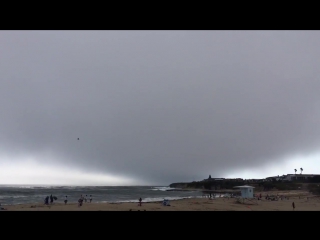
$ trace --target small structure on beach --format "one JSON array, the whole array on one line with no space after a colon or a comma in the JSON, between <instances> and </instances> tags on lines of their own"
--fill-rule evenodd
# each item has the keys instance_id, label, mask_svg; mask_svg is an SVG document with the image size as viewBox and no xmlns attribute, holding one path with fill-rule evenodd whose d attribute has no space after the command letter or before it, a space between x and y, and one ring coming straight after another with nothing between
<instances>
[{"instance_id":1,"label":"small structure on beach","mask_svg":"<svg viewBox=\"0 0 320 240\"><path fill-rule=\"evenodd\" d=\"M254 199L253 190L253 186L244 185L242 186L236 186L233 188L239 188L241 191L241 197L237 199L237 202L240 203L250 202L254 204L258 204L255 198Z\"/></svg>"},{"instance_id":2,"label":"small structure on beach","mask_svg":"<svg viewBox=\"0 0 320 240\"><path fill-rule=\"evenodd\" d=\"M236 186L233 188L239 188L241 191L241 198L246 199L250 199L254 198L253 191L253 189L254 187L246 185L242 185L244 186Z\"/></svg>"}]
</instances>

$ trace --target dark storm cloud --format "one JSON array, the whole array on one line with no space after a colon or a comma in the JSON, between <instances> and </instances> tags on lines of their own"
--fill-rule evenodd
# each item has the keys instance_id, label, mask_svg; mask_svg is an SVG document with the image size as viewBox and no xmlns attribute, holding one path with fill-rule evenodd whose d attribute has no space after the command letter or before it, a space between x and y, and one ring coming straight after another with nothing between
<instances>
[{"instance_id":1,"label":"dark storm cloud","mask_svg":"<svg viewBox=\"0 0 320 240\"><path fill-rule=\"evenodd\" d=\"M209 175L221 177L227 172L266 165L297 153L318 152L320 141L319 116L320 84L319 78L320 52L320 35L318 31L0 31L0 110L1 114L0 129L0 149L2 153L22 156L26 154L38 156L39 161L45 161L48 152L54 156L57 164L89 170L129 176L161 184L205 178Z\"/></svg>"}]
</instances>

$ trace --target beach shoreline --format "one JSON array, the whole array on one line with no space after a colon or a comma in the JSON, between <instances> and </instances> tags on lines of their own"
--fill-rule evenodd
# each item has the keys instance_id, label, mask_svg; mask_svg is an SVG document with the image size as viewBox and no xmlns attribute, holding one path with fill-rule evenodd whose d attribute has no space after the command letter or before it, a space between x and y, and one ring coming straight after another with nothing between
<instances>
[{"instance_id":1,"label":"beach shoreline","mask_svg":"<svg viewBox=\"0 0 320 240\"><path fill-rule=\"evenodd\" d=\"M80 207L74 202L65 204L63 203L54 203L50 205L45 205L42 203L9 205L3 206L7 210L0 210L3 211L293 211L292 202L295 202L295 211L320 211L320 196L316 196L306 191L298 191L277 191L259 192L255 194L262 194L262 200L246 200L242 203L237 202L236 198L219 197L212 199L206 197L198 198L187 198L175 200L170 200L170 206L163 206L162 201L150 202L142 202L142 206L139 206L137 202L127 202L91 203L85 203ZM277 200L273 201L264 199L267 194L270 196L279 196Z\"/></svg>"}]
</instances>

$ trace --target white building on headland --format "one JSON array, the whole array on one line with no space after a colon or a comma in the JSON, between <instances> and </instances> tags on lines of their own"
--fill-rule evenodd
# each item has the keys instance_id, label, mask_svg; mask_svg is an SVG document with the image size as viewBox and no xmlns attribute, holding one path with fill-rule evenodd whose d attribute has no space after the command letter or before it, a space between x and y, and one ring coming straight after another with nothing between
<instances>
[{"instance_id":1,"label":"white building on headland","mask_svg":"<svg viewBox=\"0 0 320 240\"><path fill-rule=\"evenodd\" d=\"M287 175L268 177L265 179L268 181L275 181L273 180L280 181L278 180L286 181L303 180L307 180L316 176L320 176L320 174L287 174Z\"/></svg>"}]
</instances>

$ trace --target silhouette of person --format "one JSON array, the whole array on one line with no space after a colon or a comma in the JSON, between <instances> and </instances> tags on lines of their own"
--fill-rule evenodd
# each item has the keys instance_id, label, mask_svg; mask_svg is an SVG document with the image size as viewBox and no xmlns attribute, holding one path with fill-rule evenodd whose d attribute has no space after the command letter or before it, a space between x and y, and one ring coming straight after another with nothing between
<instances>
[{"instance_id":1,"label":"silhouette of person","mask_svg":"<svg viewBox=\"0 0 320 240\"><path fill-rule=\"evenodd\" d=\"M78 201L78 207L81 207L83 203L84 198L83 198L82 194L80 198Z\"/></svg>"},{"instance_id":2,"label":"silhouette of person","mask_svg":"<svg viewBox=\"0 0 320 240\"><path fill-rule=\"evenodd\" d=\"M48 205L49 203L49 197L48 195L45 199L45 200L44 204Z\"/></svg>"}]
</instances>

